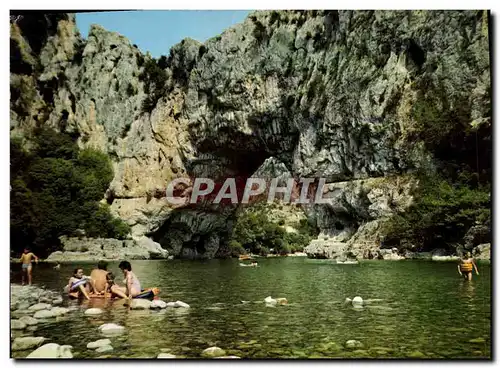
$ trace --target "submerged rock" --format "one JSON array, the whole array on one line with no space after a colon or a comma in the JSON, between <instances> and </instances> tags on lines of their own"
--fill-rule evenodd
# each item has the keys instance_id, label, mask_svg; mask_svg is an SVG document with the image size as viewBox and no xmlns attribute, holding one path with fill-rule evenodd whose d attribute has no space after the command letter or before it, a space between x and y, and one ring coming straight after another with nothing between
<instances>
[{"instance_id":1,"label":"submerged rock","mask_svg":"<svg viewBox=\"0 0 500 368\"><path fill-rule=\"evenodd\" d=\"M11 347L12 351L17 351L26 350L38 347L39 346L47 339L43 337L17 337L19 338L15 338L13 342Z\"/></svg>"},{"instance_id":2,"label":"submerged rock","mask_svg":"<svg viewBox=\"0 0 500 368\"><path fill-rule=\"evenodd\" d=\"M125 327L112 323L109 323L99 326L98 330L99 329L101 333L106 334L112 335L113 334L120 334L125 332Z\"/></svg>"},{"instance_id":3,"label":"submerged rock","mask_svg":"<svg viewBox=\"0 0 500 368\"><path fill-rule=\"evenodd\" d=\"M56 317L56 314L51 310L47 310L43 309L45 310L40 310L35 313L33 317L39 319L52 318Z\"/></svg>"},{"instance_id":4,"label":"submerged rock","mask_svg":"<svg viewBox=\"0 0 500 368\"><path fill-rule=\"evenodd\" d=\"M406 356L409 358L415 358L417 359L422 358L426 358L426 355L419 351L412 351Z\"/></svg>"},{"instance_id":5,"label":"submerged rock","mask_svg":"<svg viewBox=\"0 0 500 368\"><path fill-rule=\"evenodd\" d=\"M157 359L175 359L177 358L176 355L175 355L168 353L160 353L157 357Z\"/></svg>"},{"instance_id":6,"label":"submerged rock","mask_svg":"<svg viewBox=\"0 0 500 368\"><path fill-rule=\"evenodd\" d=\"M111 345L111 341L108 339L99 339L99 340L92 342L88 343L87 346L88 349L95 349L104 346Z\"/></svg>"},{"instance_id":7,"label":"submerged rock","mask_svg":"<svg viewBox=\"0 0 500 368\"><path fill-rule=\"evenodd\" d=\"M72 346L66 345L61 346L55 343L49 343L38 348L27 356L27 358L32 358L36 359L43 358L74 358L71 352Z\"/></svg>"},{"instance_id":8,"label":"submerged rock","mask_svg":"<svg viewBox=\"0 0 500 368\"><path fill-rule=\"evenodd\" d=\"M22 316L24 317L20 317L19 320L20 321L24 323L28 326L30 326L38 324L38 320L36 318L28 316Z\"/></svg>"},{"instance_id":9,"label":"submerged rock","mask_svg":"<svg viewBox=\"0 0 500 368\"><path fill-rule=\"evenodd\" d=\"M360 341L356 340L348 340L345 344L346 348L351 348L349 349L358 348L362 348L364 346Z\"/></svg>"},{"instance_id":10,"label":"submerged rock","mask_svg":"<svg viewBox=\"0 0 500 368\"><path fill-rule=\"evenodd\" d=\"M83 313L86 315L99 315L103 313L104 311L102 309L98 308L89 308Z\"/></svg>"},{"instance_id":11,"label":"submerged rock","mask_svg":"<svg viewBox=\"0 0 500 368\"><path fill-rule=\"evenodd\" d=\"M130 309L134 310L141 309L150 309L151 305L151 301L150 301L146 299L133 299L130 304Z\"/></svg>"},{"instance_id":12,"label":"submerged rock","mask_svg":"<svg viewBox=\"0 0 500 368\"><path fill-rule=\"evenodd\" d=\"M12 319L10 322L10 326L11 330L20 330L25 329L27 325L23 322L19 320L15 319Z\"/></svg>"},{"instance_id":13,"label":"submerged rock","mask_svg":"<svg viewBox=\"0 0 500 368\"><path fill-rule=\"evenodd\" d=\"M38 303L34 305L33 305L28 308L28 310L35 311L37 311L49 309L51 308L51 304L43 303Z\"/></svg>"},{"instance_id":14,"label":"submerged rock","mask_svg":"<svg viewBox=\"0 0 500 368\"><path fill-rule=\"evenodd\" d=\"M270 296L269 296L265 298L264 301L267 304L275 305L277 304L277 300L275 299Z\"/></svg>"},{"instance_id":15,"label":"submerged rock","mask_svg":"<svg viewBox=\"0 0 500 368\"><path fill-rule=\"evenodd\" d=\"M201 354L202 356L211 358L225 356L226 354L226 352L222 349L218 347L212 347L205 349Z\"/></svg>"},{"instance_id":16,"label":"submerged rock","mask_svg":"<svg viewBox=\"0 0 500 368\"><path fill-rule=\"evenodd\" d=\"M190 306L188 304L181 301L176 301L175 303L175 307L186 308L190 308Z\"/></svg>"},{"instance_id":17,"label":"submerged rock","mask_svg":"<svg viewBox=\"0 0 500 368\"><path fill-rule=\"evenodd\" d=\"M167 307L167 303L161 300L153 300L150 305L150 308L153 309L163 309Z\"/></svg>"},{"instance_id":18,"label":"submerged rock","mask_svg":"<svg viewBox=\"0 0 500 368\"><path fill-rule=\"evenodd\" d=\"M96 349L96 352L100 353L113 351L113 347L110 345L103 345L105 346L100 346L100 347Z\"/></svg>"},{"instance_id":19,"label":"submerged rock","mask_svg":"<svg viewBox=\"0 0 500 368\"><path fill-rule=\"evenodd\" d=\"M352 303L353 307L358 307L358 308L363 306L363 299L359 296L357 296L352 299Z\"/></svg>"},{"instance_id":20,"label":"submerged rock","mask_svg":"<svg viewBox=\"0 0 500 368\"><path fill-rule=\"evenodd\" d=\"M64 315L70 312L71 311L67 308L61 307L54 307L50 310L55 316L59 316Z\"/></svg>"}]
</instances>

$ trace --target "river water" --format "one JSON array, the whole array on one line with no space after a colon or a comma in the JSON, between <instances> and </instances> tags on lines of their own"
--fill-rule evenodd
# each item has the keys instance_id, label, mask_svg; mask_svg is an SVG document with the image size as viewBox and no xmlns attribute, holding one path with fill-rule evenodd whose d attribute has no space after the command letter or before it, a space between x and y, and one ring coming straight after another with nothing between
<instances>
[{"instance_id":1,"label":"river water","mask_svg":"<svg viewBox=\"0 0 500 368\"><path fill-rule=\"evenodd\" d=\"M47 337L53 342L72 345L74 358L155 358L162 350L183 358L199 358L202 351L211 346L221 347L230 355L248 358L422 358L440 359L461 358L491 358L490 264L479 264L480 275L466 283L458 276L455 263L419 261L365 261L355 265L338 265L328 260L315 260L296 257L258 258L259 268L240 267L238 260L186 261L131 261L132 267L144 287L156 286L161 289L160 299L167 301L180 300L189 304L191 309L168 309L160 311L129 311L120 300L104 305L102 300L92 301L90 306L107 308L101 316L87 316L83 314L89 303L76 304L81 308L60 321L39 324L33 335ZM49 264L34 266L34 284L61 291L74 268L81 265L88 275L93 264L63 264L60 270L53 270ZM111 338L114 351L110 353L97 353L86 348L87 343L102 338L96 328L103 323L116 323L126 327L126 334ZM263 301L267 296L288 298L288 306L268 307ZM362 310L355 309L344 300L358 295L369 302ZM353 349L344 348L346 340L359 340L364 346ZM109 269L122 279L117 263L110 263ZM13 277L17 278L19 265L13 265ZM14 352L13 357L27 356L27 352Z\"/></svg>"}]
</instances>

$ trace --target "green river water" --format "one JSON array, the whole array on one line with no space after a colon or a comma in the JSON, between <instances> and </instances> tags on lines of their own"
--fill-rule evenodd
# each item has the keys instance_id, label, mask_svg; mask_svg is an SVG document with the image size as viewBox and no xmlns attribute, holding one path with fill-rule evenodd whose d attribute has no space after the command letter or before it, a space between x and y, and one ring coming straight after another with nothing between
<instances>
[{"instance_id":1,"label":"green river water","mask_svg":"<svg viewBox=\"0 0 500 368\"><path fill-rule=\"evenodd\" d=\"M206 347L217 346L240 358L411 358L444 359L464 358L491 359L491 324L490 295L491 269L489 264L479 264L480 275L466 283L458 276L455 263L419 261L364 261L357 265L338 265L328 260L314 260L296 257L258 258L259 268L240 267L238 260L182 261L131 261L133 270L145 287L158 286L161 290L160 298L166 302L180 300L190 304L190 309L169 309L158 311L129 311L120 300L105 306L102 300L91 301L91 306L105 308L105 314L87 317L83 313L90 303L64 302L80 306L78 310L59 320L39 324L33 335L47 337L53 342L72 345L74 358L155 358L162 350L183 358L198 358ZM79 265L89 274L94 264L75 264L64 264L59 271L46 263L34 267L34 284L61 291L74 268ZM114 351L110 353L97 353L86 348L87 343L102 338L97 329L102 323L116 323L126 327L126 334L111 338ZM268 308L263 301L267 296L288 298L288 305ZM358 295L366 300L375 299L358 311L344 300ZM349 349L344 347L346 340L360 340L363 348ZM109 269L122 279L117 263L110 263ZM25 357L31 351L13 352L13 357ZM13 265L15 278L20 266Z\"/></svg>"}]
</instances>

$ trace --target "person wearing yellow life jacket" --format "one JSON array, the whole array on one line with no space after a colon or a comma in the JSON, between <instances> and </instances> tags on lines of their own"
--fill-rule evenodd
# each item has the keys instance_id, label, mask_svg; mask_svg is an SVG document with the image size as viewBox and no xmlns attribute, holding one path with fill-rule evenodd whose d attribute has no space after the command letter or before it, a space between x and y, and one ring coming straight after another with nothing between
<instances>
[{"instance_id":1,"label":"person wearing yellow life jacket","mask_svg":"<svg viewBox=\"0 0 500 368\"><path fill-rule=\"evenodd\" d=\"M473 267L477 275L479 275L479 273L476 265L473 258L471 257L471 253L467 252L463 258L461 260L459 265L458 266L457 265L459 274L464 277L465 281L466 280L472 281L472 273Z\"/></svg>"}]
</instances>

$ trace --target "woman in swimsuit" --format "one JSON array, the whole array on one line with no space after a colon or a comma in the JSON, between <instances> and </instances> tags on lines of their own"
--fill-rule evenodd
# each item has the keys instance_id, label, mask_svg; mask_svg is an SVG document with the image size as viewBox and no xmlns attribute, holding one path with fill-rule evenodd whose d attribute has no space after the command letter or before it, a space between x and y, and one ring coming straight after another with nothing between
<instances>
[{"instance_id":1,"label":"woman in swimsuit","mask_svg":"<svg viewBox=\"0 0 500 368\"><path fill-rule=\"evenodd\" d=\"M89 277L83 275L83 269L77 267L74 271L73 276L69 280L68 284L66 287L70 296L77 297L82 295L88 300L90 299L87 288L92 285Z\"/></svg>"},{"instance_id":2,"label":"woman in swimsuit","mask_svg":"<svg viewBox=\"0 0 500 368\"><path fill-rule=\"evenodd\" d=\"M125 278L124 283L125 281L126 286L125 290L126 294L130 299L140 294L142 289L139 281L135 274L132 271L131 264L127 261L123 261L119 264L119 268L123 271Z\"/></svg>"}]
</instances>

